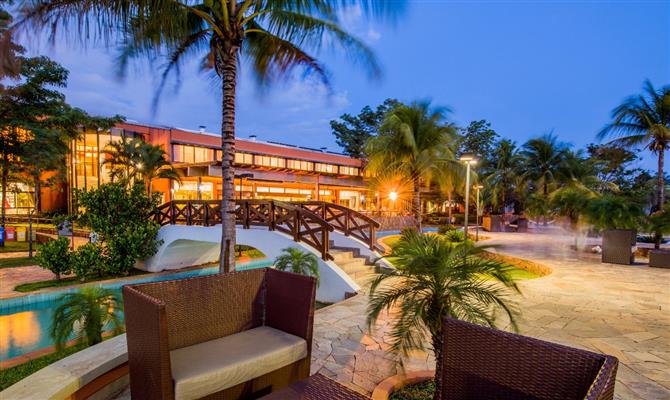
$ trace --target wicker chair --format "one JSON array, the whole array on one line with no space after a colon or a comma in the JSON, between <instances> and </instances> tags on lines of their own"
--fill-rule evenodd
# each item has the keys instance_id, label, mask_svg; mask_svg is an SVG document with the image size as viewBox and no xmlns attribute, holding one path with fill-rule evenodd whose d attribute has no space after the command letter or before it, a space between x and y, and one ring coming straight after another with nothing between
<instances>
[{"instance_id":1,"label":"wicker chair","mask_svg":"<svg viewBox=\"0 0 670 400\"><path fill-rule=\"evenodd\" d=\"M612 400L618 362L616 358L589 352L484 327L453 319L446 319L444 324L443 361L441 369L443 393L442 399L448 400L491 400L495 399L516 400Z\"/></svg>"},{"instance_id":2,"label":"wicker chair","mask_svg":"<svg viewBox=\"0 0 670 400\"><path fill-rule=\"evenodd\" d=\"M314 278L270 269L258 269L250 271L124 286L123 290L130 374L131 395L135 399L235 399L266 394L309 376L316 285Z\"/></svg>"},{"instance_id":3,"label":"wicker chair","mask_svg":"<svg viewBox=\"0 0 670 400\"><path fill-rule=\"evenodd\" d=\"M637 234L635 230L627 229L610 229L603 231L602 263L631 264L634 262L635 256L632 247L636 245Z\"/></svg>"}]
</instances>

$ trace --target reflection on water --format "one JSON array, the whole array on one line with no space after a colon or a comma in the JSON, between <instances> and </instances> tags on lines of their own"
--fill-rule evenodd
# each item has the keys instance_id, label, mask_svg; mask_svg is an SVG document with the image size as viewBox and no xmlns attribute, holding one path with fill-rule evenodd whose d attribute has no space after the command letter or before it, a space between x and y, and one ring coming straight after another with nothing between
<instances>
[{"instance_id":1,"label":"reflection on water","mask_svg":"<svg viewBox=\"0 0 670 400\"><path fill-rule=\"evenodd\" d=\"M28 348L34 348L40 342L40 332L44 329L41 329L38 317L36 311L26 311L8 315L0 315L0 359L11 358L15 348L23 349Z\"/></svg>"}]
</instances>

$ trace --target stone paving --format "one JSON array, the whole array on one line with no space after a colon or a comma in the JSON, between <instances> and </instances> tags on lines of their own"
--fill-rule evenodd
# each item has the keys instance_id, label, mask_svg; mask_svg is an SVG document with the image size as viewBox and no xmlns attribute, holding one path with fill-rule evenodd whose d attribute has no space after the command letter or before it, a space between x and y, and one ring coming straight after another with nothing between
<instances>
[{"instance_id":1,"label":"stone paving","mask_svg":"<svg viewBox=\"0 0 670 400\"><path fill-rule=\"evenodd\" d=\"M14 296L20 293L13 290L19 284L55 279L55 275L51 272L35 265L35 266L16 267L8 268L0 268L0 299Z\"/></svg>"},{"instance_id":2,"label":"stone paving","mask_svg":"<svg viewBox=\"0 0 670 400\"><path fill-rule=\"evenodd\" d=\"M492 238L485 243L498 246L495 251L544 264L552 269L553 273L545 277L519 282L524 295L516 298L520 314L519 325L521 334L585 349L614 355L620 360L615 399L670 399L670 270L653 269L643 265L623 266L601 263L598 256L586 254L578 255L569 248L573 238L554 235L510 233L486 234ZM365 321L367 297L364 292L353 298L316 312L315 321L312 372L321 372L363 393L370 393L376 384L385 378L402 371L393 355L386 351L389 347L389 319L383 319L370 334ZM406 372L434 368L434 361L429 353L417 352L404 359Z\"/></svg>"}]
</instances>

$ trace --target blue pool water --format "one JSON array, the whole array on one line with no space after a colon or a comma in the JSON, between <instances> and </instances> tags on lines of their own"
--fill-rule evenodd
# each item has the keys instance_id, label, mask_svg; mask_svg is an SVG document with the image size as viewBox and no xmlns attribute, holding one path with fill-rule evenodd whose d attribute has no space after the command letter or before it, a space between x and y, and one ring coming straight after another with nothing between
<instances>
[{"instance_id":1,"label":"blue pool water","mask_svg":"<svg viewBox=\"0 0 670 400\"><path fill-rule=\"evenodd\" d=\"M77 290L75 289L66 289L58 291L24 296L16 298L0 300L0 361L6 360L53 345L49 332L53 313L58 305L58 300L63 294ZM152 282L198 276L210 275L218 272L218 266L215 266L158 276L148 276L135 279L121 280L99 286L115 290L120 294L122 286L129 283L135 283ZM236 265L238 270L244 270L272 266L271 260L262 259Z\"/></svg>"},{"instance_id":2,"label":"blue pool water","mask_svg":"<svg viewBox=\"0 0 670 400\"><path fill-rule=\"evenodd\" d=\"M393 235L397 235L401 233L401 231L399 230L392 230L388 231L381 231L376 234L377 238L380 238ZM424 227L421 232L427 233L431 232L432 233L438 232L438 228L434 227Z\"/></svg>"}]
</instances>

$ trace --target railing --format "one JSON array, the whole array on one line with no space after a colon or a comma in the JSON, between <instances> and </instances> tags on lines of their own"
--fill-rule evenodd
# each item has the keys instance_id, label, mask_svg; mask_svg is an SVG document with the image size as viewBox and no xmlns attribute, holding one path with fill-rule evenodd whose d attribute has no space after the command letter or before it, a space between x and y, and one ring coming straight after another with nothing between
<instances>
[{"instance_id":1,"label":"railing","mask_svg":"<svg viewBox=\"0 0 670 400\"><path fill-rule=\"evenodd\" d=\"M309 201L305 202L292 203L296 205L313 212L329 223L334 229L343 233L347 236L351 236L364 242L371 250L375 250L377 245L376 240L376 232L380 225L377 221L359 212L337 204L319 201Z\"/></svg>"},{"instance_id":2,"label":"railing","mask_svg":"<svg viewBox=\"0 0 670 400\"><path fill-rule=\"evenodd\" d=\"M274 200L237 200L235 209L236 223L247 230L252 226L266 226L271 230L275 230L290 235L296 242L303 242L320 251L324 260L332 259L329 253L329 232L333 231L334 227L321 217L308 209L295 205ZM175 200L159 206L155 215L155 220L161 225L177 224L211 226L221 223L220 200L209 200L201 201Z\"/></svg>"}]
</instances>

